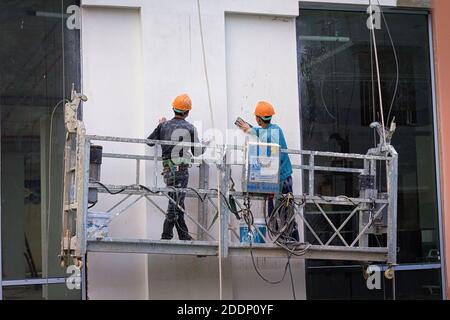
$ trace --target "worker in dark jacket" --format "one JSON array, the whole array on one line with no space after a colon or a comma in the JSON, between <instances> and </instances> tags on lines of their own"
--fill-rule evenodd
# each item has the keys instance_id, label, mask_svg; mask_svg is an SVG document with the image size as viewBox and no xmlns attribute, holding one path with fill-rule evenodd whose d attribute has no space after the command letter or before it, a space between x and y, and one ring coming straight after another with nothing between
<instances>
[{"instance_id":1,"label":"worker in dark jacket","mask_svg":"<svg viewBox=\"0 0 450 320\"><path fill-rule=\"evenodd\" d=\"M172 104L175 117L168 121L164 118L160 119L159 124L147 139L156 140L173 141L187 143L199 143L197 132L196 128L192 124L185 120L192 108L192 103L190 98L187 94L183 94L175 98ZM175 145L162 145L163 171L164 180L167 187L182 188L187 188L189 177L189 170L192 155L199 156L204 152L204 148L186 147ZM186 225L183 212L177 205L184 209L185 192L170 192L169 195L175 202L169 201L167 212L163 227L162 240L171 240L173 237L173 229L175 225L180 240L193 240ZM149 146L154 146L154 144L149 144Z\"/></svg>"}]
</instances>

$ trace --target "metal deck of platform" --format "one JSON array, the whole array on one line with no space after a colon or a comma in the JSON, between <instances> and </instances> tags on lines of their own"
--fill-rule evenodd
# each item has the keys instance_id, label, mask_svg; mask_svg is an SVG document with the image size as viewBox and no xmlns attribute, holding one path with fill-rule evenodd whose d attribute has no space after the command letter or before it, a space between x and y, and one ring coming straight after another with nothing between
<instances>
[{"instance_id":1,"label":"metal deck of platform","mask_svg":"<svg viewBox=\"0 0 450 320\"><path fill-rule=\"evenodd\" d=\"M199 241L157 240L105 238L101 240L87 240L87 252L116 253L157 254L182 255L207 256L218 256L219 241ZM308 249L303 255L299 256L292 255L292 259L306 259L339 260L381 262L386 261L388 252L387 248L353 248L351 256L344 247L332 246L313 245L308 247ZM249 244L233 243L228 246L229 256L249 256L252 249L254 257L259 257L274 258L287 257L287 253L284 249L272 244L253 244L251 248Z\"/></svg>"}]
</instances>

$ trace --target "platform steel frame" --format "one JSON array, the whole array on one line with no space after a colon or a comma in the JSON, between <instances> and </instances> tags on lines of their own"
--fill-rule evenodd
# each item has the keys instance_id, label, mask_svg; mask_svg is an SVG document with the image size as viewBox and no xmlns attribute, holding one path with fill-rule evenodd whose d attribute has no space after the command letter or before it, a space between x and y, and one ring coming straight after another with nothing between
<instances>
[{"instance_id":1,"label":"platform steel frame","mask_svg":"<svg viewBox=\"0 0 450 320\"><path fill-rule=\"evenodd\" d=\"M81 260L88 252L135 253L209 256L217 256L220 249L221 257L247 255L253 249L256 256L273 257L286 257L286 251L271 243L249 245L230 241L230 212L224 200L231 195L237 200L238 207L243 205L239 202L248 196L252 200L263 200L263 197L230 190L230 182L231 166L237 163L228 163L227 156L230 150L245 150L244 146L217 145L209 146L200 144L104 136L86 135L82 133L78 140L78 149L79 169L77 173L79 191L83 196L83 204L75 207L76 211L76 248L70 251L76 253L71 257ZM358 261L363 262L382 262L392 266L396 265L397 241L397 200L398 156L392 145L380 146L370 149L367 154L352 154L288 149L280 151L292 156L297 155L307 160L300 165L294 165L293 169L302 171L309 177L306 193L292 196L297 200L315 206L334 232L327 240L323 239L309 222L302 207L297 210L298 217L319 244L303 244L304 254L295 258ZM210 163L194 158L192 162L200 167L200 188L178 189L178 192L186 193L186 198L204 198L199 203L198 221L186 210L180 207L186 217L196 225L199 239L195 241L168 241L141 239L89 238L86 229L88 219L103 217L111 220L125 212L143 198L164 215L166 211L154 201L154 197L163 197L174 202L168 195L174 189L158 186L156 178L152 186L141 187L140 176L141 162L153 162L153 173L155 177L159 176L158 163L163 160L158 155L156 146L165 144L186 147L214 148L218 157L214 162ZM89 180L89 151L94 142L100 142L155 145L152 156L103 152L103 158L133 160L136 166L136 185L108 185L104 188ZM323 196L315 192L315 175L319 172L344 173L378 176L377 161L385 164L386 197L379 197L377 191L362 193L360 197L336 196ZM96 188L99 193L115 192L124 189L121 193L124 197L110 209L102 213L96 213L89 210L87 192L88 188ZM221 225L221 238L217 238L206 228L208 204L220 213ZM330 217L334 214L325 210L324 205L337 205L354 207L347 214L345 221L339 225L335 225ZM321 166L316 164L318 158L343 159L361 161L364 165L360 168L345 166ZM342 231L349 221L355 217L359 218L359 229L355 238L350 242L346 241ZM221 193L208 188L208 174L211 167L219 171L220 177ZM387 237L386 246L369 246L368 240L369 234L385 233ZM374 226L379 217L387 214L387 225L383 232ZM341 244L332 243L339 239Z\"/></svg>"}]
</instances>

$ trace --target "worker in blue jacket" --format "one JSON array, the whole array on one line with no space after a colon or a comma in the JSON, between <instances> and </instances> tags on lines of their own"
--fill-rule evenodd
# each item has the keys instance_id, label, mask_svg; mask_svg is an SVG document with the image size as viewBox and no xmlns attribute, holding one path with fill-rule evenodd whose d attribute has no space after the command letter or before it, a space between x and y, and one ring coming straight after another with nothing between
<instances>
[{"instance_id":1,"label":"worker in blue jacket","mask_svg":"<svg viewBox=\"0 0 450 320\"><path fill-rule=\"evenodd\" d=\"M281 149L287 149L287 144L282 130L278 125L270 123L275 113L274 107L269 102L261 101L257 103L255 110L256 121L260 127L253 127L244 121L240 119L237 124L246 133L256 136L259 142L270 143L274 143L280 145ZM293 184L292 175L293 171L291 162L287 153L282 152L280 156L280 192L285 195L293 192ZM274 197L272 196L268 198L268 213L270 217L274 211ZM297 224L295 222L294 230L290 236L292 240L299 241L299 237Z\"/></svg>"}]
</instances>

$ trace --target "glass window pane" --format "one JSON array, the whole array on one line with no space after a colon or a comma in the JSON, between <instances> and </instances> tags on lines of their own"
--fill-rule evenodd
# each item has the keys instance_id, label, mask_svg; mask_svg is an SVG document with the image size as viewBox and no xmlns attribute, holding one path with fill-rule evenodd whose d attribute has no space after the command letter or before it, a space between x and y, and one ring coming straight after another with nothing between
<instances>
[{"instance_id":1,"label":"glass window pane","mask_svg":"<svg viewBox=\"0 0 450 320\"><path fill-rule=\"evenodd\" d=\"M405 271L397 273L396 280L396 298L399 300L409 300L413 299L422 300L438 300L442 299L441 274L439 268L434 270Z\"/></svg>"},{"instance_id":2,"label":"glass window pane","mask_svg":"<svg viewBox=\"0 0 450 320\"><path fill-rule=\"evenodd\" d=\"M23 1L1 1L0 6L0 42L7 45L0 46L0 87L1 169L2 241L3 275L4 280L65 276L65 270L60 268L58 259L60 239L62 168L64 129L61 107L54 109L55 105L64 98L70 97L70 90L72 82L79 88L80 79L79 64L79 30L69 30L66 26L66 11L68 6L80 2L75 0L39 1L27 0ZM49 162L50 148L52 157Z\"/></svg>"},{"instance_id":3,"label":"glass window pane","mask_svg":"<svg viewBox=\"0 0 450 320\"><path fill-rule=\"evenodd\" d=\"M384 277L380 280L381 290L368 290L361 267L350 267L346 268L336 267L332 267L314 268L309 265L308 274L306 281L307 299L312 300L332 300L337 299L341 300L352 299L358 300L359 299L384 300L392 297L392 288L389 281L385 281Z\"/></svg>"},{"instance_id":4,"label":"glass window pane","mask_svg":"<svg viewBox=\"0 0 450 320\"><path fill-rule=\"evenodd\" d=\"M436 179L434 149L433 114L427 15L385 14L398 54L400 78L396 99L390 112L390 104L394 93L396 73L393 50L385 27L376 32L381 73L385 119L396 119L397 129L392 142L399 153L399 187L398 210L399 256L401 262L425 262L434 259L439 248L438 217L436 195ZM303 148L313 150L365 153L374 145L374 132L368 127L373 120L380 121L380 110L377 101L374 109L372 101L377 92L372 90L369 30L365 27L367 15L363 12L304 10L297 20L301 105ZM317 187L324 193L340 194L356 193L357 175L329 175L323 174Z\"/></svg>"},{"instance_id":5,"label":"glass window pane","mask_svg":"<svg viewBox=\"0 0 450 320\"><path fill-rule=\"evenodd\" d=\"M24 286L8 287L4 287L3 290L3 300L43 300L42 291L42 286L40 285L36 285L32 286Z\"/></svg>"},{"instance_id":6,"label":"glass window pane","mask_svg":"<svg viewBox=\"0 0 450 320\"><path fill-rule=\"evenodd\" d=\"M329 267L311 268L310 265L306 282L307 292L307 298L312 300L329 299L360 299L389 300L393 299L394 294L392 281L388 281L382 275L380 282L381 290L369 290L364 279L361 267ZM414 299L423 300L438 300L442 298L440 275L440 269L432 269L432 270L398 271L395 274L395 300L410 300Z\"/></svg>"},{"instance_id":7,"label":"glass window pane","mask_svg":"<svg viewBox=\"0 0 450 320\"><path fill-rule=\"evenodd\" d=\"M69 290L65 284L53 284L51 285L41 285L21 286L3 287L3 299L6 300L81 300L81 290Z\"/></svg>"}]
</instances>

